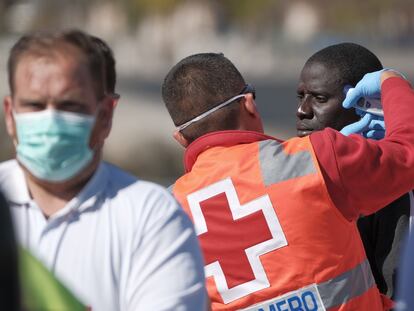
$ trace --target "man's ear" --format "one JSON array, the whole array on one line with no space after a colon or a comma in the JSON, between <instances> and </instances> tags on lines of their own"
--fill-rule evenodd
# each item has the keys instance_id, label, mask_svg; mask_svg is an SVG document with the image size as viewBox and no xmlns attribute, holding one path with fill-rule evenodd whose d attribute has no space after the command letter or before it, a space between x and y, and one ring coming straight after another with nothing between
<instances>
[{"instance_id":1,"label":"man's ear","mask_svg":"<svg viewBox=\"0 0 414 311\"><path fill-rule=\"evenodd\" d=\"M111 130L112 124L113 115L114 107L113 103L110 97L106 96L99 105L100 105L93 130L91 134L90 144L89 144L92 149L96 149L102 147L105 140L108 136Z\"/></svg>"},{"instance_id":2,"label":"man's ear","mask_svg":"<svg viewBox=\"0 0 414 311\"><path fill-rule=\"evenodd\" d=\"M13 116L12 97L9 95L4 97L3 104L4 115L5 119L6 127L9 136L11 136L14 140L16 136L15 133L15 125Z\"/></svg>"},{"instance_id":3,"label":"man's ear","mask_svg":"<svg viewBox=\"0 0 414 311\"><path fill-rule=\"evenodd\" d=\"M119 95L115 96L111 96L111 100L113 108L115 109L117 106L120 99Z\"/></svg>"},{"instance_id":4,"label":"man's ear","mask_svg":"<svg viewBox=\"0 0 414 311\"><path fill-rule=\"evenodd\" d=\"M252 94L246 94L244 102L242 104L242 108L241 112L239 129L244 130L255 131L263 133L263 123Z\"/></svg>"},{"instance_id":5,"label":"man's ear","mask_svg":"<svg viewBox=\"0 0 414 311\"><path fill-rule=\"evenodd\" d=\"M260 116L259 115L259 113L257 109L255 101L252 94L250 93L249 93L245 95L245 100L243 104L247 112L252 115L256 117Z\"/></svg>"},{"instance_id":6,"label":"man's ear","mask_svg":"<svg viewBox=\"0 0 414 311\"><path fill-rule=\"evenodd\" d=\"M175 130L173 134L173 138L181 145L185 148L189 145L189 144L188 140L184 137L180 131L176 130Z\"/></svg>"}]
</instances>

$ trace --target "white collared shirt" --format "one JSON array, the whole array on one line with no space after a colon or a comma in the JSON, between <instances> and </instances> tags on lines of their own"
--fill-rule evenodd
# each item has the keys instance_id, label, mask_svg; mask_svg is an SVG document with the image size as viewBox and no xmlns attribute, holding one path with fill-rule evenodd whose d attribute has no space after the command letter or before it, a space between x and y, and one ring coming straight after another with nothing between
<instances>
[{"instance_id":1,"label":"white collared shirt","mask_svg":"<svg viewBox=\"0 0 414 311\"><path fill-rule=\"evenodd\" d=\"M15 160L0 163L0 189L10 203L19 242L34 254L85 303L94 311L139 310L204 310L205 296L203 264L197 241L192 224L173 198L161 187L145 181L140 181L108 163L101 163L97 171L82 191L63 208L48 219L44 217L43 213L29 195L23 172Z\"/></svg>"}]
</instances>

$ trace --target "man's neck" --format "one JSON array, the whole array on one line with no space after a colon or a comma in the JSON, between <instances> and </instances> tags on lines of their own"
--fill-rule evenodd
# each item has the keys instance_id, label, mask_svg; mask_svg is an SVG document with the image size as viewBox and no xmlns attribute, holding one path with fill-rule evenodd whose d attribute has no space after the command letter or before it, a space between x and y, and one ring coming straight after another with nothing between
<instances>
[{"instance_id":1,"label":"man's neck","mask_svg":"<svg viewBox=\"0 0 414 311\"><path fill-rule=\"evenodd\" d=\"M53 183L40 180L33 176L24 168L25 177L30 195L47 218L64 208L68 202L74 198L80 192L90 179L96 170L99 164L99 159L94 159L92 163L78 176L71 180L60 183Z\"/></svg>"},{"instance_id":2,"label":"man's neck","mask_svg":"<svg viewBox=\"0 0 414 311\"><path fill-rule=\"evenodd\" d=\"M80 189L66 190L59 190L51 188L47 188L37 183L29 178L26 178L30 194L33 199L42 211L47 218L54 214L60 210L74 197L79 193Z\"/></svg>"}]
</instances>

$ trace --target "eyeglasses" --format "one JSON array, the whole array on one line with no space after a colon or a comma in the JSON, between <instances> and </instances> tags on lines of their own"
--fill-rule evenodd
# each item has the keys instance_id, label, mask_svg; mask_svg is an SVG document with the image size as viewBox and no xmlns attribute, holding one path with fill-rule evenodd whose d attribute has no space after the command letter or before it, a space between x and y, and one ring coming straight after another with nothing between
<instances>
[{"instance_id":1,"label":"eyeglasses","mask_svg":"<svg viewBox=\"0 0 414 311\"><path fill-rule=\"evenodd\" d=\"M246 84L242 91L239 94L216 106L196 117L184 123L176 128L177 131L181 131L189 126L194 123L197 122L211 114L224 107L243 97L247 94L250 93L253 95L253 99L257 98L256 97L255 93L255 89L252 85L248 84Z\"/></svg>"}]
</instances>

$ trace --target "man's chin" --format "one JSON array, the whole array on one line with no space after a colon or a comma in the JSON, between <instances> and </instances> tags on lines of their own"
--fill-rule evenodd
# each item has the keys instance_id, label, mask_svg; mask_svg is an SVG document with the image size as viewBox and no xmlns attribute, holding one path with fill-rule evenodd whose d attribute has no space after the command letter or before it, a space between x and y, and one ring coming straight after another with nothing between
<instances>
[{"instance_id":1,"label":"man's chin","mask_svg":"<svg viewBox=\"0 0 414 311\"><path fill-rule=\"evenodd\" d=\"M101 152L97 152L88 164L78 172L69 178L62 180L52 180L45 178L41 178L35 175L23 164L16 158L20 166L23 170L26 176L30 178L35 183L44 187L66 188L68 187L71 188L76 187L80 188L84 186L96 171L99 165L101 158Z\"/></svg>"},{"instance_id":2,"label":"man's chin","mask_svg":"<svg viewBox=\"0 0 414 311\"><path fill-rule=\"evenodd\" d=\"M304 137L310 135L313 131L314 130L306 129L307 130L303 129L297 129L297 136L300 137Z\"/></svg>"}]
</instances>

